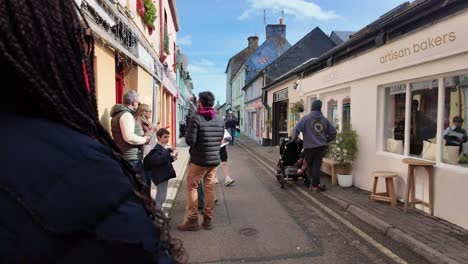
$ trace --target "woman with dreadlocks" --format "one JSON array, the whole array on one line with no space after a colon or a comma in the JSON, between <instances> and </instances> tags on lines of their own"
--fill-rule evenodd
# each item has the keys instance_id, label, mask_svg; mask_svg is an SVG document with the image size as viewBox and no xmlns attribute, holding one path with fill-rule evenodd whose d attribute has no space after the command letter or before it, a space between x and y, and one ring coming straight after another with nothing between
<instances>
[{"instance_id":1,"label":"woman with dreadlocks","mask_svg":"<svg viewBox=\"0 0 468 264\"><path fill-rule=\"evenodd\" d=\"M11 84L2 96L5 103L0 104L0 120L4 125L0 130L0 137L4 140L0 152L1 163L0 184L0 263L183 263L188 261L180 240L172 238L169 233L167 220L161 211L156 210L148 188L124 158L98 119L93 68L94 48L92 35L88 26L83 30L75 0L0 0L0 63L3 69L4 83Z\"/></svg>"}]
</instances>

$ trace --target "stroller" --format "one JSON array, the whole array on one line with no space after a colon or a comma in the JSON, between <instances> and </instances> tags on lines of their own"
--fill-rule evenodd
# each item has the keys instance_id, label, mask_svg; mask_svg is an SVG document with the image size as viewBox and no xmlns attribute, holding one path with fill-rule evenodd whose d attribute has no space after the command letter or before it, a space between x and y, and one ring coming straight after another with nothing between
<instances>
[{"instance_id":1,"label":"stroller","mask_svg":"<svg viewBox=\"0 0 468 264\"><path fill-rule=\"evenodd\" d=\"M290 138L286 138L280 145L280 158L277 165L277 172L276 177L279 184L281 188L285 188L285 182L291 180L296 182L299 178L303 179L305 184L308 185L308 179L305 171L299 174L298 170L302 168L303 161L304 162L302 150L303 150L303 144L302 140L298 139L294 141Z\"/></svg>"}]
</instances>

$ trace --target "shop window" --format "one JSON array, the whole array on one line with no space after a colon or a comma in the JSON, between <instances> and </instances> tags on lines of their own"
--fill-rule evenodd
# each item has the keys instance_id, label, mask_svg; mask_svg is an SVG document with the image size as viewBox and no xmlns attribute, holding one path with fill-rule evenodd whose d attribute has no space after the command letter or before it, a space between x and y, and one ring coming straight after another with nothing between
<instances>
[{"instance_id":1,"label":"shop window","mask_svg":"<svg viewBox=\"0 0 468 264\"><path fill-rule=\"evenodd\" d=\"M405 117L406 91L406 85L402 84L398 84L400 85L395 85L384 88L385 96L384 129L385 149L386 151L398 154L403 154L404 150Z\"/></svg>"},{"instance_id":2,"label":"shop window","mask_svg":"<svg viewBox=\"0 0 468 264\"><path fill-rule=\"evenodd\" d=\"M462 75L444 79L445 87L444 121L443 143L442 154L442 161L451 164L457 164L461 166L468 167L468 139L466 130L467 128L466 121L468 117L468 75Z\"/></svg>"},{"instance_id":3,"label":"shop window","mask_svg":"<svg viewBox=\"0 0 468 264\"><path fill-rule=\"evenodd\" d=\"M350 97L346 97L346 98L342 100L342 104L343 108L342 110L343 124L350 123L350 113L351 101Z\"/></svg>"},{"instance_id":4,"label":"shop window","mask_svg":"<svg viewBox=\"0 0 468 264\"><path fill-rule=\"evenodd\" d=\"M420 157L424 159L435 160L436 147L435 146L436 141L437 121L438 86L438 80L430 80L410 84L411 99L410 120L409 135L410 133L410 155Z\"/></svg>"},{"instance_id":5,"label":"shop window","mask_svg":"<svg viewBox=\"0 0 468 264\"><path fill-rule=\"evenodd\" d=\"M338 107L337 100L332 99L328 101L327 106L327 117L332 123L334 127L338 127L339 123L339 121L337 117L338 111Z\"/></svg>"}]
</instances>

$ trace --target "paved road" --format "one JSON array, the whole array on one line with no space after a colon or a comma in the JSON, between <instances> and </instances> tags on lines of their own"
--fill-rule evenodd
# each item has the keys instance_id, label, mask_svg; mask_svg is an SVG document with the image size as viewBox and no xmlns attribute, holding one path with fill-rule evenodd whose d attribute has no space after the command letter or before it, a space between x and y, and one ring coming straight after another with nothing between
<instances>
[{"instance_id":1,"label":"paved road","mask_svg":"<svg viewBox=\"0 0 468 264\"><path fill-rule=\"evenodd\" d=\"M228 148L231 176L237 180L232 187L217 185L217 194L218 204L215 211L214 229L209 231L203 230L196 232L180 232L175 229L176 224L183 221L186 201L185 180L182 184L171 212L172 218L171 223L173 235L182 239L189 254L191 263L319 263L428 263L407 249L380 235L378 231L347 215L330 205L335 211L329 209L320 195L311 194L304 189L301 183L289 183L286 189L280 189L271 171L241 148L237 146ZM218 178L223 182L222 170L218 168Z\"/></svg>"}]
</instances>

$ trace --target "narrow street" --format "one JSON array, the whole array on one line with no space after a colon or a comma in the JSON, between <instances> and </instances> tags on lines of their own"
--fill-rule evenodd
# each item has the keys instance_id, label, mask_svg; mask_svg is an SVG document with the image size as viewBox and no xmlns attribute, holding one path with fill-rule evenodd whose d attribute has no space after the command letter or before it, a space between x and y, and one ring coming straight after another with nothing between
<instances>
[{"instance_id":1,"label":"narrow street","mask_svg":"<svg viewBox=\"0 0 468 264\"><path fill-rule=\"evenodd\" d=\"M176 229L176 225L182 222L184 218L186 200L185 179L179 190L171 212L172 217L171 226L173 236L181 238L190 257L189 263L241 263L245 262L258 263L429 263L406 248L384 236L375 229L329 205L332 210L328 209L326 201L321 194L308 193L301 181L296 183L290 182L286 189L281 189L278 185L271 169L261 163L240 146L237 145L228 149L231 176L237 180L230 188L222 185L224 178L220 167L217 173L220 183L216 185L218 203L215 210L213 231L201 230L197 232L181 232Z\"/></svg>"}]
</instances>

